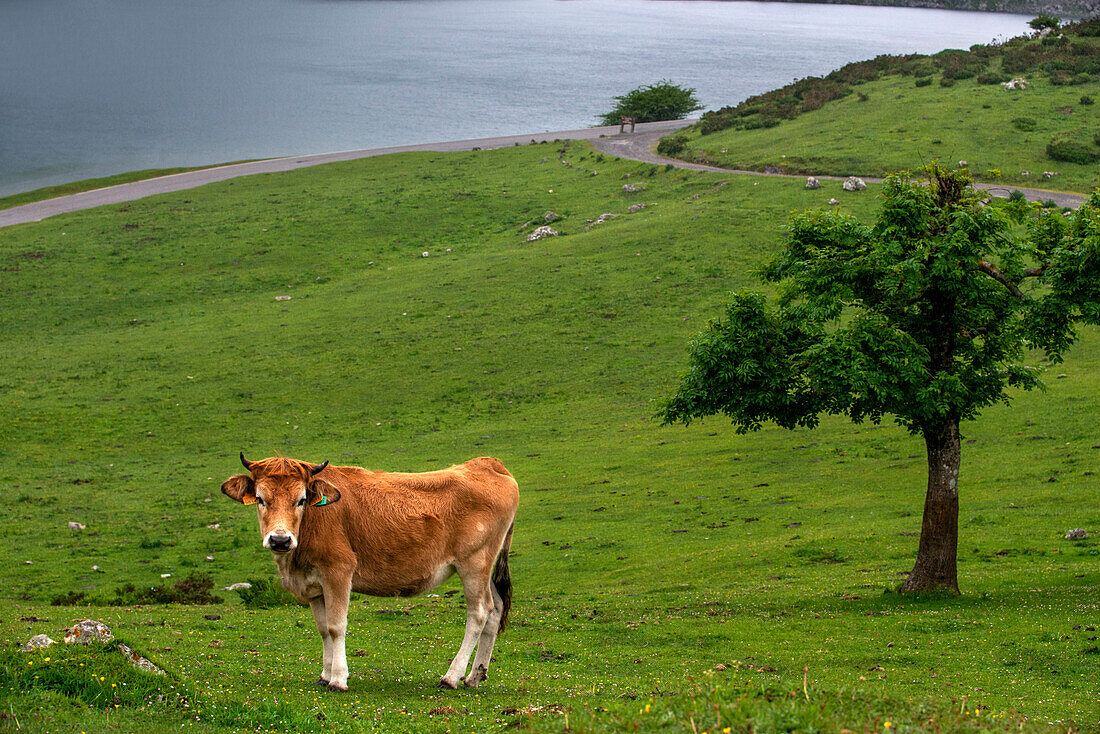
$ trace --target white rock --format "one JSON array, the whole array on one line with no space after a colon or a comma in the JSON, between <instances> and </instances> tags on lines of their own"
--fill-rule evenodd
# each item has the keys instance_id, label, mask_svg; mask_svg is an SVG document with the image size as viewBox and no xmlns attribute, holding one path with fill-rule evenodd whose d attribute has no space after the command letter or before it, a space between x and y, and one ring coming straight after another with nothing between
<instances>
[{"instance_id":1,"label":"white rock","mask_svg":"<svg viewBox=\"0 0 1100 734\"><path fill-rule=\"evenodd\" d=\"M968 167L968 161L964 160L960 160L959 162L958 160L958 167L960 168L964 168Z\"/></svg>"},{"instance_id":2,"label":"white rock","mask_svg":"<svg viewBox=\"0 0 1100 734\"><path fill-rule=\"evenodd\" d=\"M639 186L632 184L628 183L623 185L622 188L623 191L629 193L633 193L642 191L646 190L644 186Z\"/></svg>"},{"instance_id":3,"label":"white rock","mask_svg":"<svg viewBox=\"0 0 1100 734\"><path fill-rule=\"evenodd\" d=\"M840 203L837 199L833 198L831 198L828 203L830 205L834 206L839 204Z\"/></svg>"},{"instance_id":4,"label":"white rock","mask_svg":"<svg viewBox=\"0 0 1100 734\"><path fill-rule=\"evenodd\" d=\"M820 189L821 185L817 178L813 176L809 176L806 181L806 188L811 189Z\"/></svg>"},{"instance_id":5,"label":"white rock","mask_svg":"<svg viewBox=\"0 0 1100 734\"><path fill-rule=\"evenodd\" d=\"M73 530L82 530L86 528L86 525L72 521L68 521L68 529Z\"/></svg>"},{"instance_id":6,"label":"white rock","mask_svg":"<svg viewBox=\"0 0 1100 734\"><path fill-rule=\"evenodd\" d=\"M854 176L850 176L843 182L842 187L845 191L862 191L867 188L862 179Z\"/></svg>"},{"instance_id":7,"label":"white rock","mask_svg":"<svg viewBox=\"0 0 1100 734\"><path fill-rule=\"evenodd\" d=\"M107 642L114 638L110 628L100 621L88 619L78 621L67 630L63 641L67 644L90 644L94 642Z\"/></svg>"},{"instance_id":8,"label":"white rock","mask_svg":"<svg viewBox=\"0 0 1100 734\"><path fill-rule=\"evenodd\" d=\"M1065 535L1065 539L1085 539L1089 537L1089 533L1085 529L1081 528L1076 528L1068 531Z\"/></svg>"},{"instance_id":9,"label":"white rock","mask_svg":"<svg viewBox=\"0 0 1100 734\"><path fill-rule=\"evenodd\" d=\"M287 301L292 299L292 296L283 295L281 296L277 296L276 295L275 300L280 301Z\"/></svg>"},{"instance_id":10,"label":"white rock","mask_svg":"<svg viewBox=\"0 0 1100 734\"><path fill-rule=\"evenodd\" d=\"M627 209L628 213L635 213L645 208L647 204L640 203L632 205Z\"/></svg>"},{"instance_id":11,"label":"white rock","mask_svg":"<svg viewBox=\"0 0 1100 734\"><path fill-rule=\"evenodd\" d=\"M238 582L222 588L221 590L226 591L235 591L241 589L251 589L251 584L247 582Z\"/></svg>"},{"instance_id":12,"label":"white rock","mask_svg":"<svg viewBox=\"0 0 1100 734\"><path fill-rule=\"evenodd\" d=\"M165 672L146 658L138 654L126 645L119 643L117 647L120 652L127 657L133 666L139 669L159 675L165 675Z\"/></svg>"},{"instance_id":13,"label":"white rock","mask_svg":"<svg viewBox=\"0 0 1100 734\"><path fill-rule=\"evenodd\" d=\"M44 634L39 634L34 636L27 641L22 648L22 651L27 652L43 647L47 647L58 643Z\"/></svg>"},{"instance_id":14,"label":"white rock","mask_svg":"<svg viewBox=\"0 0 1100 734\"><path fill-rule=\"evenodd\" d=\"M527 242L538 240L550 236L558 236L558 232L546 224L545 226L541 226L527 236L526 240Z\"/></svg>"},{"instance_id":15,"label":"white rock","mask_svg":"<svg viewBox=\"0 0 1100 734\"><path fill-rule=\"evenodd\" d=\"M424 251L423 253L422 251L421 257L426 258L430 256L430 254L428 251Z\"/></svg>"}]
</instances>

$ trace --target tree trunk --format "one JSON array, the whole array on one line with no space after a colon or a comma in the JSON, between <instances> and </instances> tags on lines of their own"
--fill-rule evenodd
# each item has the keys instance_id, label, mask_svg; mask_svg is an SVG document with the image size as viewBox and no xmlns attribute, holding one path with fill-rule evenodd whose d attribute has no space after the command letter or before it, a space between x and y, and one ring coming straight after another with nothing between
<instances>
[{"instance_id":1,"label":"tree trunk","mask_svg":"<svg viewBox=\"0 0 1100 734\"><path fill-rule=\"evenodd\" d=\"M901 588L902 592L946 590L958 594L956 558L957 554L959 502L958 497L958 478L961 459L961 447L958 418L951 418L940 425L923 431L927 449L928 481L918 553L912 572Z\"/></svg>"}]
</instances>

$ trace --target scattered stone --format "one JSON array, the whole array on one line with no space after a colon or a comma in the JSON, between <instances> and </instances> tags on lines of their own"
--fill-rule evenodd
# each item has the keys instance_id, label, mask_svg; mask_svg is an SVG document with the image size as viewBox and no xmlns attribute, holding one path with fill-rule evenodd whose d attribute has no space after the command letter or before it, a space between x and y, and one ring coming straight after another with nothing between
<instances>
[{"instance_id":1,"label":"scattered stone","mask_svg":"<svg viewBox=\"0 0 1100 734\"><path fill-rule=\"evenodd\" d=\"M1030 171L1024 170L1025 171L1021 171L1020 175L1023 177L1027 177L1030 176Z\"/></svg>"},{"instance_id":2,"label":"scattered stone","mask_svg":"<svg viewBox=\"0 0 1100 734\"><path fill-rule=\"evenodd\" d=\"M550 236L558 236L559 233L548 225L544 226L541 226L527 236L526 240L527 242L538 240Z\"/></svg>"},{"instance_id":3,"label":"scattered stone","mask_svg":"<svg viewBox=\"0 0 1100 734\"><path fill-rule=\"evenodd\" d=\"M828 203L830 205L834 206L839 205L840 202L836 199L835 198L831 198Z\"/></svg>"},{"instance_id":4,"label":"scattered stone","mask_svg":"<svg viewBox=\"0 0 1100 734\"><path fill-rule=\"evenodd\" d=\"M226 591L235 591L241 589L251 589L251 584L247 582L239 582L227 586L222 588L221 590Z\"/></svg>"},{"instance_id":5,"label":"scattered stone","mask_svg":"<svg viewBox=\"0 0 1100 734\"><path fill-rule=\"evenodd\" d=\"M813 176L809 176L806 181L806 188L811 189L820 189L821 185L817 178Z\"/></svg>"},{"instance_id":6,"label":"scattered stone","mask_svg":"<svg viewBox=\"0 0 1100 734\"><path fill-rule=\"evenodd\" d=\"M611 213L603 213L595 220L587 220L589 225L585 227L584 231L588 231L595 226L611 219L620 217L622 215Z\"/></svg>"},{"instance_id":7,"label":"scattered stone","mask_svg":"<svg viewBox=\"0 0 1100 734\"><path fill-rule=\"evenodd\" d=\"M640 203L632 205L627 209L628 213L635 213L645 208L647 204Z\"/></svg>"},{"instance_id":8,"label":"scattered stone","mask_svg":"<svg viewBox=\"0 0 1100 734\"><path fill-rule=\"evenodd\" d=\"M94 642L107 642L114 638L110 628L100 621L88 619L78 621L66 630L64 640L65 644L90 644Z\"/></svg>"},{"instance_id":9,"label":"scattered stone","mask_svg":"<svg viewBox=\"0 0 1100 734\"><path fill-rule=\"evenodd\" d=\"M292 296L282 295L281 296L277 296L276 295L275 300L280 301L287 301L292 299Z\"/></svg>"},{"instance_id":10,"label":"scattered stone","mask_svg":"<svg viewBox=\"0 0 1100 734\"><path fill-rule=\"evenodd\" d=\"M213 621L217 621L221 619L221 615L217 614L206 614L202 616L208 620Z\"/></svg>"},{"instance_id":11,"label":"scattered stone","mask_svg":"<svg viewBox=\"0 0 1100 734\"><path fill-rule=\"evenodd\" d=\"M780 173L780 169L773 165L765 166L764 171L765 174L775 175Z\"/></svg>"},{"instance_id":12,"label":"scattered stone","mask_svg":"<svg viewBox=\"0 0 1100 734\"><path fill-rule=\"evenodd\" d=\"M120 652L138 669L159 675L165 675L165 671L161 669L146 658L138 654L126 645L119 643L117 647Z\"/></svg>"},{"instance_id":13,"label":"scattered stone","mask_svg":"<svg viewBox=\"0 0 1100 734\"><path fill-rule=\"evenodd\" d=\"M216 530L220 529L220 523L214 523L206 526L207 529L211 529Z\"/></svg>"},{"instance_id":14,"label":"scattered stone","mask_svg":"<svg viewBox=\"0 0 1100 734\"><path fill-rule=\"evenodd\" d=\"M557 213L552 211L548 211L543 215L544 221L549 224L561 218Z\"/></svg>"},{"instance_id":15,"label":"scattered stone","mask_svg":"<svg viewBox=\"0 0 1100 734\"><path fill-rule=\"evenodd\" d=\"M1056 173L1058 172L1044 171L1042 174L1042 178L1046 179L1050 179L1060 174Z\"/></svg>"},{"instance_id":16,"label":"scattered stone","mask_svg":"<svg viewBox=\"0 0 1100 734\"><path fill-rule=\"evenodd\" d=\"M723 671L727 670L727 666L724 664L720 663L716 665L714 669L717 671Z\"/></svg>"},{"instance_id":17,"label":"scattered stone","mask_svg":"<svg viewBox=\"0 0 1100 734\"><path fill-rule=\"evenodd\" d=\"M430 256L430 253L427 251L423 251L421 255L422 258L426 258Z\"/></svg>"},{"instance_id":18,"label":"scattered stone","mask_svg":"<svg viewBox=\"0 0 1100 734\"><path fill-rule=\"evenodd\" d=\"M960 168L964 168L968 167L968 161L964 160L960 160L959 162L958 160L958 167Z\"/></svg>"},{"instance_id":19,"label":"scattered stone","mask_svg":"<svg viewBox=\"0 0 1100 734\"><path fill-rule=\"evenodd\" d=\"M39 634L34 636L23 645L22 651L29 652L36 649L53 645L57 643L45 634Z\"/></svg>"},{"instance_id":20,"label":"scattered stone","mask_svg":"<svg viewBox=\"0 0 1100 734\"><path fill-rule=\"evenodd\" d=\"M854 176L850 176L843 182L842 187L845 191L862 191L867 188L862 179Z\"/></svg>"},{"instance_id":21,"label":"scattered stone","mask_svg":"<svg viewBox=\"0 0 1100 734\"><path fill-rule=\"evenodd\" d=\"M645 186L640 186L628 183L623 185L622 188L623 192L632 193L643 191L645 190Z\"/></svg>"},{"instance_id":22,"label":"scattered stone","mask_svg":"<svg viewBox=\"0 0 1100 734\"><path fill-rule=\"evenodd\" d=\"M1024 78L1018 77L1006 82L1002 83L1003 88L1009 91L1025 90L1028 86L1028 84Z\"/></svg>"},{"instance_id":23,"label":"scattered stone","mask_svg":"<svg viewBox=\"0 0 1100 734\"><path fill-rule=\"evenodd\" d=\"M1081 528L1076 528L1068 531L1065 535L1065 539L1085 539L1089 537L1089 533L1085 529Z\"/></svg>"},{"instance_id":24,"label":"scattered stone","mask_svg":"<svg viewBox=\"0 0 1100 734\"><path fill-rule=\"evenodd\" d=\"M72 521L68 521L68 529L73 530L82 530L86 528L86 525Z\"/></svg>"},{"instance_id":25,"label":"scattered stone","mask_svg":"<svg viewBox=\"0 0 1100 734\"><path fill-rule=\"evenodd\" d=\"M209 555L205 557L205 559L206 561L211 562L215 560L216 559L212 556Z\"/></svg>"},{"instance_id":26,"label":"scattered stone","mask_svg":"<svg viewBox=\"0 0 1100 734\"><path fill-rule=\"evenodd\" d=\"M546 157L542 158L540 162L542 163L546 163L548 160L549 159L545 158Z\"/></svg>"}]
</instances>

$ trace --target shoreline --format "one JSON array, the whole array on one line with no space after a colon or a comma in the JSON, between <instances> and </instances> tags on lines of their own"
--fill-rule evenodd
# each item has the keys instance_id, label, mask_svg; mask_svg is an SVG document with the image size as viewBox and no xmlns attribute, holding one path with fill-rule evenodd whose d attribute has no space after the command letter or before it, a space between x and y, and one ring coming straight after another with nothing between
<instances>
[{"instance_id":1,"label":"shoreline","mask_svg":"<svg viewBox=\"0 0 1100 734\"><path fill-rule=\"evenodd\" d=\"M560 140L589 140L602 153L621 158L680 168L738 175L750 175L786 178L805 178L804 174L772 174L703 165L657 155L652 149L663 135L694 123L694 119L637 124L635 133L619 133L619 125L491 137L291 156L218 166L115 185L38 201L0 210L0 228L38 221L61 214L131 201L166 193L171 193L244 176L287 171L324 164L406 152L460 152L497 149ZM1021 191L1030 201L1052 199L1060 206L1077 206L1088 197L1070 193L1019 187L1010 187ZM975 183L973 187L983 190L1011 190L1001 185ZM820 175L820 180L843 180L843 177ZM866 182L881 183L881 178L862 176Z\"/></svg>"}]
</instances>

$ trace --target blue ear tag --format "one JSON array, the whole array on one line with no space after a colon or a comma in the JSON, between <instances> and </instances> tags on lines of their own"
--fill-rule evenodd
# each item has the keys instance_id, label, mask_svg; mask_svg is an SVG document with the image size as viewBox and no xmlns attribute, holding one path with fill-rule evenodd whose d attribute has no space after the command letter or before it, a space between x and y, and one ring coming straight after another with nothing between
<instances>
[{"instance_id":1,"label":"blue ear tag","mask_svg":"<svg viewBox=\"0 0 1100 734\"><path fill-rule=\"evenodd\" d=\"M314 506L322 506L327 505L328 501L327 500L327 496L323 495L322 494L321 500L318 502L314 503Z\"/></svg>"}]
</instances>

